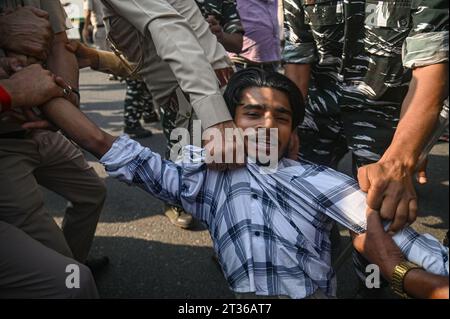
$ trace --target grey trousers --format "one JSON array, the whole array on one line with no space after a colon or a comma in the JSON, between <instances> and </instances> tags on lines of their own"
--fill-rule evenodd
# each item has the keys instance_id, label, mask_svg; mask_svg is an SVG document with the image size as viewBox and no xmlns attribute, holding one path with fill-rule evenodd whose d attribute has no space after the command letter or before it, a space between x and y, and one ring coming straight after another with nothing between
<instances>
[{"instance_id":1,"label":"grey trousers","mask_svg":"<svg viewBox=\"0 0 450 319\"><path fill-rule=\"evenodd\" d=\"M62 255L38 242L22 231L11 225L0 221L0 298L31 298L35 299L40 298L81 298L85 299L90 298L98 298L98 294L95 282L89 269L85 266L68 257ZM67 272L67 266L78 267L79 271L79 288L69 288L66 283L68 277L72 272ZM71 281L69 277L69 283L73 282Z\"/></svg>"}]
</instances>

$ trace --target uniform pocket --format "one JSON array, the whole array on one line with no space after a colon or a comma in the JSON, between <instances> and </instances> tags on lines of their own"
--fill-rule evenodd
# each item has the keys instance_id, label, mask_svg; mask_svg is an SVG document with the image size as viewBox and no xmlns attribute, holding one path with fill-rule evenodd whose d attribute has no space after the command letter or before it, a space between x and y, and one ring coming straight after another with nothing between
<instances>
[{"instance_id":1,"label":"uniform pocket","mask_svg":"<svg viewBox=\"0 0 450 319\"><path fill-rule=\"evenodd\" d=\"M305 22L313 26L323 26L340 24L344 22L343 0L336 0L332 1L328 0L302 0L305 12Z\"/></svg>"},{"instance_id":2,"label":"uniform pocket","mask_svg":"<svg viewBox=\"0 0 450 319\"><path fill-rule=\"evenodd\" d=\"M367 0L365 6L365 48L367 52L380 56L400 58L403 44L410 31L411 25L411 0L393 1L387 1Z\"/></svg>"}]
</instances>

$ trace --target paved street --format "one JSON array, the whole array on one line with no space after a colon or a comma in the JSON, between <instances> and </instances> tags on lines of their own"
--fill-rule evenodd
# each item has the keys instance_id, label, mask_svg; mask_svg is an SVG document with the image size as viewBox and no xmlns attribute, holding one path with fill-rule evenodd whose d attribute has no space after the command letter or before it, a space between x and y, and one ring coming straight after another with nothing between
<instances>
[{"instance_id":1,"label":"paved street","mask_svg":"<svg viewBox=\"0 0 450 319\"><path fill-rule=\"evenodd\" d=\"M213 253L208 232L199 224L191 231L175 228L163 214L163 203L140 190L120 183L106 176L101 167L97 164L92 156L87 156L100 174L105 179L108 189L108 196L98 228L92 251L93 255L106 255L110 257L111 263L107 270L97 278L100 295L107 298L233 298L218 267L212 259ZM449 173L448 168L449 144L438 144L433 150L429 165L429 184L418 188L420 203L420 217L415 227L421 231L430 233L442 240L449 225L448 218ZM88 71L81 71L80 89L82 97L82 110L101 127L114 134L121 134L123 126L123 104L125 84L114 81L109 81L107 75ZM339 297L347 298L353 296L356 291L355 279L349 259L338 273ZM57 195L44 190L46 203L50 213L60 222L67 203ZM145 125L154 132L154 136L140 141L145 145L162 154L165 146L165 139L159 125ZM342 236L347 236L347 232L342 232ZM344 163L343 169L349 166Z\"/></svg>"}]
</instances>

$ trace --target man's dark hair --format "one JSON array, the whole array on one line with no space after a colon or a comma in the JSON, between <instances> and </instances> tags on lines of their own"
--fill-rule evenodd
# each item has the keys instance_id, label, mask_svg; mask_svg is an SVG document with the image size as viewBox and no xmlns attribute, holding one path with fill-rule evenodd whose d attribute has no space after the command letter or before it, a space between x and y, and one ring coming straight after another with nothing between
<instances>
[{"instance_id":1,"label":"man's dark hair","mask_svg":"<svg viewBox=\"0 0 450 319\"><path fill-rule=\"evenodd\" d=\"M244 90L253 87L266 87L278 90L284 93L288 96L289 101L292 111L292 123L294 128L303 121L305 113L304 101L301 93L295 83L285 76L279 73L273 72L269 72L256 68L247 68L234 74L230 79L224 94L224 98L230 112L233 117L235 116L236 107L241 104L242 94Z\"/></svg>"}]
</instances>

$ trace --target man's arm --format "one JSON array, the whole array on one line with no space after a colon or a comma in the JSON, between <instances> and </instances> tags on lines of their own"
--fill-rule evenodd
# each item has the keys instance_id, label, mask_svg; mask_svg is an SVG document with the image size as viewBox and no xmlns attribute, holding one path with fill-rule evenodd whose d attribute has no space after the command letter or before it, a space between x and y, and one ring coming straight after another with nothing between
<instances>
[{"instance_id":1,"label":"man's arm","mask_svg":"<svg viewBox=\"0 0 450 319\"><path fill-rule=\"evenodd\" d=\"M137 142L125 137L117 138L103 131L84 115L79 109L72 105L61 109L56 105L47 105L42 108L47 118L64 131L67 136L83 148L95 155L105 167L109 175L129 184L134 184L138 186L159 199L174 205L182 205L197 217L200 217L201 209L194 209L198 192L202 189L206 172L202 170L197 174L190 174L188 180L183 180L183 188L181 187L182 171L175 163L163 160L161 156L142 146Z\"/></svg>"},{"instance_id":2,"label":"man's arm","mask_svg":"<svg viewBox=\"0 0 450 319\"><path fill-rule=\"evenodd\" d=\"M403 105L403 116L400 121L391 144L379 162L360 168L358 172L358 178L362 189L368 193L368 204L372 209L379 210L383 218L394 220L389 230L396 232L407 222L411 223L415 220L417 213L417 202L413 182L413 175L417 165L418 159L428 138L435 127L444 101L448 94L447 88L448 84L448 2L444 0L417 0L413 2L412 19L413 27L404 44L403 64L407 67L413 68L413 78L406 98Z\"/></svg>"},{"instance_id":3,"label":"man's arm","mask_svg":"<svg viewBox=\"0 0 450 319\"><path fill-rule=\"evenodd\" d=\"M307 95L309 87L311 64L317 60L315 45L310 27L305 22L305 15L301 1L297 0L284 1L284 20L285 44L283 52L283 59L285 63L285 75L289 78L296 84L301 91L305 99Z\"/></svg>"},{"instance_id":4,"label":"man's arm","mask_svg":"<svg viewBox=\"0 0 450 319\"><path fill-rule=\"evenodd\" d=\"M384 231L379 213L373 210L368 210L367 215L367 233L353 237L353 242L354 248L372 263L380 267L380 271L385 279L391 282L393 273L396 266L405 260L405 258L397 245L396 245L391 236ZM421 269L413 269L408 272L404 278L403 285L407 294L416 298L426 298L449 299L449 278L445 276L436 275L427 272Z\"/></svg>"},{"instance_id":5,"label":"man's arm","mask_svg":"<svg viewBox=\"0 0 450 319\"><path fill-rule=\"evenodd\" d=\"M53 98L60 97L64 95L62 86L58 86L57 81L62 85L64 85L62 79L58 79L52 74L48 70L44 70L40 65L34 64L19 70L11 76L6 79L0 79L0 84L8 93L11 98L11 108L30 108L43 103Z\"/></svg>"},{"instance_id":6,"label":"man's arm","mask_svg":"<svg viewBox=\"0 0 450 319\"><path fill-rule=\"evenodd\" d=\"M61 32L55 35L52 45L49 58L47 60L47 65L50 71L51 71L56 75L62 77L66 82L69 85L73 88L78 89L79 85L79 70L77 60L74 54L68 50L67 51L66 45L68 42L67 36L65 32ZM75 105L79 107L79 101L77 95L73 93L69 100ZM55 101L51 103L58 103L58 100Z\"/></svg>"}]
</instances>

